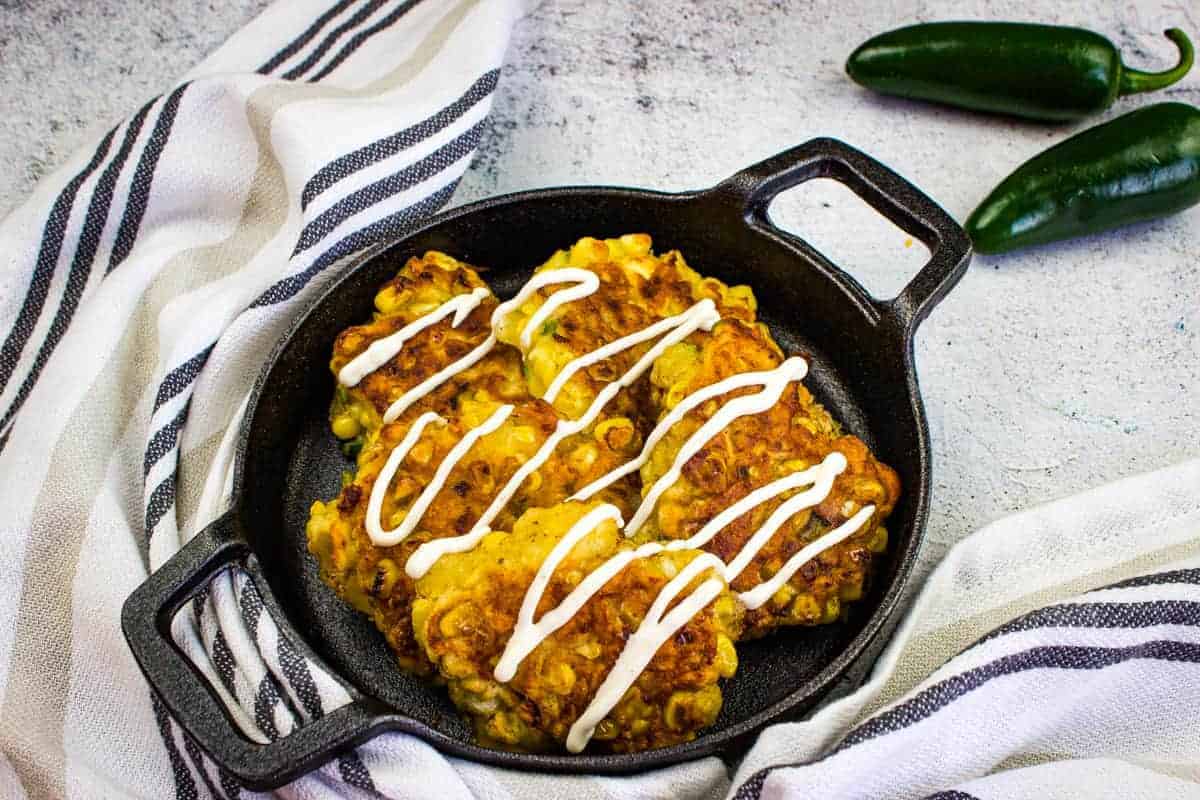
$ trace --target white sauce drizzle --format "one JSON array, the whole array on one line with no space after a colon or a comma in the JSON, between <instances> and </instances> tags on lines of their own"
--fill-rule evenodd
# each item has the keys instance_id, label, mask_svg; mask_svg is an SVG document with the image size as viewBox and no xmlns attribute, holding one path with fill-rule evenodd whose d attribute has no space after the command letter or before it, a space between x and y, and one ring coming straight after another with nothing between
<instances>
[{"instance_id":1,"label":"white sauce drizzle","mask_svg":"<svg viewBox=\"0 0 1200 800\"><path fill-rule=\"evenodd\" d=\"M588 600L632 561L669 550L699 549L741 515L783 493L806 486L811 487L781 503L729 564L706 552L693 559L663 588L582 715L573 724L566 740L569 752L581 752L603 720L643 671L665 641L718 596L725 584L711 577L667 614L668 605L703 571L713 569L729 584L740 574L784 523L797 513L821 503L847 465L843 454L832 452L819 464L766 484L719 513L690 538L662 544L651 543L615 554L584 578L560 604L535 622L533 617L556 568L578 542L605 521L612 520L631 537L646 521L664 492L680 477L684 464L738 417L761 413L775 405L789 383L805 377L806 361L792 357L773 370L735 375L685 396L653 429L638 457L592 482L570 499L583 501L641 467L670 428L704 402L742 387L761 386L762 391L730 400L683 443L670 468L650 488L627 526L613 504L598 505L574 524L552 550L526 592L515 628L493 673L498 681L511 681L524 658L575 615ZM551 403L574 373L645 341L661 337L623 376L605 386L578 420L562 420L532 458L522 464L467 534L426 542L409 558L405 569L412 578L422 577L442 555L470 550L491 530L490 526L525 480L549 458L560 442L588 428L619 391L635 382L667 348L699 330L709 331L720 318L712 301L705 298L687 310L576 358L562 368L543 396ZM566 268L538 273L512 299L498 305L491 318L492 332L481 345L401 396L384 412L384 423L391 422L424 395L484 357L497 344L497 330L504 318L545 286L574 282L574 287L553 293L530 317L520 332L521 349L527 351L537 330L561 305L589 296L599 288L599 278L589 270ZM429 424L446 420L431 411L420 416L390 455L372 490L365 523L372 542L387 547L410 536L454 467L480 438L498 429L515 409L505 404L453 446L398 528L388 532L382 528L382 501L398 467ZM489 295L484 288L456 297L369 348L342 368L338 380L351 387L395 356L411 337L452 313L455 328ZM840 526L802 548L770 579L739 595L747 609L761 608L807 562L855 533L869 520L876 508L869 504Z\"/></svg>"},{"instance_id":2,"label":"white sauce drizzle","mask_svg":"<svg viewBox=\"0 0 1200 800\"><path fill-rule=\"evenodd\" d=\"M408 408L427 394L457 374L471 367L483 358L497 342L493 333L482 343L464 357L454 362L404 393L388 407L382 418L385 425L393 422Z\"/></svg>"},{"instance_id":3,"label":"white sauce drizzle","mask_svg":"<svg viewBox=\"0 0 1200 800\"><path fill-rule=\"evenodd\" d=\"M399 526L387 534L387 542L378 542L372 534L372 540L377 544L393 545L402 541L413 532L431 503L446 482L451 471L479 439L497 430L515 409L513 405L503 405L496 409L484 422L468 431L454 446L440 463L433 477L410 508ZM376 489L382 484L385 491L391 479L390 475L385 482L382 473L372 490L372 502L374 502ZM368 517L369 522L381 514L382 494L376 514ZM376 520L376 528L382 529L382 520ZM372 506L367 509L370 516Z\"/></svg>"},{"instance_id":4,"label":"white sauce drizzle","mask_svg":"<svg viewBox=\"0 0 1200 800\"><path fill-rule=\"evenodd\" d=\"M699 329L710 330L720 318L713 301L705 299L683 313L663 319L641 330L613 341L595 350L574 359L563 366L541 398L551 404L568 380L579 370L600 362L641 343L665 334L661 341L666 343L663 350L683 340Z\"/></svg>"},{"instance_id":5,"label":"white sauce drizzle","mask_svg":"<svg viewBox=\"0 0 1200 800\"><path fill-rule=\"evenodd\" d=\"M818 465L780 478L755 490L713 518L692 537L663 544L649 542L635 549L618 552L586 576L559 605L535 622L533 616L556 568L580 540L606 520L613 520L619 528L623 526L620 510L610 504L601 504L587 513L568 530L540 567L523 600L516 625L494 671L495 679L505 683L514 678L521 662L549 636L568 622L588 600L632 561L666 551L701 548L721 530L743 514L785 492L805 486L813 487L787 500L774 511L728 565L708 553L708 563L728 584L737 578L781 526L795 514L820 502L827 496L837 475L844 471L847 464L844 454L833 452ZM844 524L814 541L795 554L772 579L738 596L751 611L764 605L806 562L853 534L869 519L875 508L869 505ZM645 667L665 638L646 655L630 656L630 663L642 663L638 669L623 673L623 684L609 676L614 697L587 729L580 733L582 748L590 738L596 724L607 714ZM628 646L646 644L648 639L631 638ZM602 700L598 691L592 705ZM678 624L665 635L671 636Z\"/></svg>"},{"instance_id":6,"label":"white sauce drizzle","mask_svg":"<svg viewBox=\"0 0 1200 800\"><path fill-rule=\"evenodd\" d=\"M503 683L512 680L522 660L548 636L568 622L588 600L627 564L638 557L633 550L625 551L610 559L587 576L559 605L535 622L533 618L542 597L556 568L580 540L591 533L603 522L613 520L619 528L623 523L620 510L612 504L601 504L588 512L575 523L555 546L540 567L524 598L515 627L494 670L495 678Z\"/></svg>"},{"instance_id":7,"label":"white sauce drizzle","mask_svg":"<svg viewBox=\"0 0 1200 800\"><path fill-rule=\"evenodd\" d=\"M506 506L524 481L547 461L561 441L588 428L620 390L634 383L673 342L672 335L661 339L642 356L634 366L618 379L606 385L597 395L587 410L576 421L561 420L536 453L520 467L498 494L473 528L461 536L441 538L424 543L410 556L405 567L407 574L415 580L424 575L438 559L447 554L469 551L490 531L490 524ZM715 308L713 302L707 298L700 301L679 317L683 320L681 327L689 327L694 323L696 329L709 329L714 322L712 312Z\"/></svg>"},{"instance_id":8,"label":"white sauce drizzle","mask_svg":"<svg viewBox=\"0 0 1200 800\"><path fill-rule=\"evenodd\" d=\"M776 370L740 373L700 389L684 398L659 422L649 435L639 456L595 480L577 492L570 499L583 501L629 474L641 468L648 460L654 448L674 425L681 421L685 415L709 400L734 390L751 386L765 386Z\"/></svg>"},{"instance_id":9,"label":"white sauce drizzle","mask_svg":"<svg viewBox=\"0 0 1200 800\"><path fill-rule=\"evenodd\" d=\"M698 548L710 540L737 516L730 516L730 512L737 510L744 512L784 490L777 488L779 484L791 484L790 477L804 476L803 486L811 484L811 488L790 498L780 505L751 537L724 571L729 582L736 578L784 523L796 514L821 502L830 492L835 476L844 470L846 462L842 453L831 453L820 466L791 475L767 485L752 493L716 517L689 539L671 543L672 549ZM772 490L768 497L758 493L764 490ZM758 503L748 503L756 494Z\"/></svg>"},{"instance_id":10,"label":"white sauce drizzle","mask_svg":"<svg viewBox=\"0 0 1200 800\"><path fill-rule=\"evenodd\" d=\"M513 298L498 305L492 316L491 321L494 331L508 314L517 309L531 298L536 291L550 285L565 283L576 283L581 285L577 288L554 293L527 321L521 332L520 339L523 350L528 349L534 332L541 323L555 310L569 300L581 299L597 290L599 286L599 279L592 271L576 268L564 268L543 271L534 275ZM564 293L571 293L566 300L557 301L553 299ZM587 291L583 291L583 287L587 287Z\"/></svg>"},{"instance_id":11,"label":"white sauce drizzle","mask_svg":"<svg viewBox=\"0 0 1200 800\"><path fill-rule=\"evenodd\" d=\"M582 751L594 733L595 728L621 699L627 690L644 670L664 642L718 596L724 587L723 581L709 578L667 614L666 608L694 578L706 569L720 569L724 564L712 554L703 553L694 558L661 591L637 629L628 639L617 660L585 710L570 728L566 742L567 750L574 753Z\"/></svg>"},{"instance_id":12,"label":"white sauce drizzle","mask_svg":"<svg viewBox=\"0 0 1200 800\"><path fill-rule=\"evenodd\" d=\"M482 360L498 344L496 329L506 316L530 299L537 290L546 286L562 283L576 283L580 286L552 294L526 323L521 333L522 348L527 349L533 333L546 317L564 303L587 296L599 288L599 278L591 271L574 268L564 268L540 273L532 277L515 297L498 305L491 317L492 332L483 342L464 357L452 363L404 393L389 406L382 418L385 425L393 422L416 402L451 378ZM475 289L470 294L457 296L428 314L423 316L392 336L396 336L412 327L412 335L446 316L448 306L457 314L451 324L455 327L489 293L484 289ZM397 347L385 357L380 356L386 351L382 347L370 361L364 359L363 366L378 361L372 369L378 369L401 349ZM483 293L480 299L466 308L472 301L464 298L474 297L478 291Z\"/></svg>"},{"instance_id":13,"label":"white sauce drizzle","mask_svg":"<svg viewBox=\"0 0 1200 800\"><path fill-rule=\"evenodd\" d=\"M625 530L626 537L633 536L653 511L660 497L679 477L685 464L699 452L708 441L739 417L765 412L776 404L788 384L803 377L807 372L807 364L803 358L794 357L786 360L776 369L769 372L763 382L763 389L759 393L735 398L723 406L684 442L670 468L644 493L642 501Z\"/></svg>"},{"instance_id":14,"label":"white sauce drizzle","mask_svg":"<svg viewBox=\"0 0 1200 800\"><path fill-rule=\"evenodd\" d=\"M864 525L874 513L875 509L874 505L868 505L859 510L854 516L838 527L809 544L792 556L780 571L767 581L746 592L738 595L746 607L752 610L762 606L806 563L821 553L852 535Z\"/></svg>"},{"instance_id":15,"label":"white sauce drizzle","mask_svg":"<svg viewBox=\"0 0 1200 800\"><path fill-rule=\"evenodd\" d=\"M419 439L425 428L432 423L446 424L446 419L433 412L426 412L415 420L404 438L391 452L372 488L368 504L365 523L368 534L373 543L379 546L390 546L400 541L404 537L395 535L400 528L390 531L383 529L381 517L383 500L398 467Z\"/></svg>"},{"instance_id":16,"label":"white sauce drizzle","mask_svg":"<svg viewBox=\"0 0 1200 800\"><path fill-rule=\"evenodd\" d=\"M363 378L383 366L402 350L403 346L417 334L452 314L451 327L457 328L479 304L491 294L487 288L474 288L470 293L455 296L435 309L391 334L374 342L365 350L346 364L338 373L338 379L341 384L348 387L356 386Z\"/></svg>"},{"instance_id":17,"label":"white sauce drizzle","mask_svg":"<svg viewBox=\"0 0 1200 800\"><path fill-rule=\"evenodd\" d=\"M551 314L564 304L587 297L599 289L599 279L593 272L571 268L562 270L553 270L543 274L550 274L560 281L578 280L579 284L571 288L558 291L549 296L527 321L520 335L521 350L528 351L531 345L533 334L539 330Z\"/></svg>"}]
</instances>

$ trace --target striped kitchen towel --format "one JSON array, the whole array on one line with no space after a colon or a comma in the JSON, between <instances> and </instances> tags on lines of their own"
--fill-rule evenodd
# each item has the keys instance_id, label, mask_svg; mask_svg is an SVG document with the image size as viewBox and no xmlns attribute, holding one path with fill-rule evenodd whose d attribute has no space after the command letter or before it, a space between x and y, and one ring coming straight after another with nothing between
<instances>
[{"instance_id":1,"label":"striped kitchen towel","mask_svg":"<svg viewBox=\"0 0 1200 800\"><path fill-rule=\"evenodd\" d=\"M1200 798L1200 459L1128 479L995 522L957 544L923 584L911 608L863 687L800 723L778 725L766 731L736 771L733 796L738 800L792 797L985 799L1054 798Z\"/></svg>"},{"instance_id":2,"label":"striped kitchen towel","mask_svg":"<svg viewBox=\"0 0 1200 800\"><path fill-rule=\"evenodd\" d=\"M52 175L0 225L0 498L0 559L10 571L0 590L0 798L254 798L200 751L151 696L121 637L118 611L131 590L225 508L237 425L245 397L271 347L305 304L357 254L396 237L447 203L481 136L510 30L519 12L516 0L280 0L165 95L155 99ZM1200 462L1192 462L1005 519L965 540L921 586L910 611L863 686L803 721L770 727L739 765L709 759L622 779L521 774L446 758L419 739L385 734L278 791L280 797L548 798L1169 797L1196 796L1200 745ZM249 737L273 741L346 702L343 689L283 636L250 583L232 571L213 580L177 620L176 636Z\"/></svg>"},{"instance_id":3,"label":"striped kitchen towel","mask_svg":"<svg viewBox=\"0 0 1200 800\"><path fill-rule=\"evenodd\" d=\"M239 791L155 705L122 640L118 616L125 596L194 532L208 468L264 357L302 308L356 253L396 237L447 203L487 127L487 116L520 0L279 0L165 94L150 101L50 176L0 224L0 499L0 560L11 566L0 586L0 797L162 797L237 796ZM259 736L280 736L338 699L303 665L244 591L238 606L215 584L180 638L204 655ZM352 754L289 790L292 797L372 790L372 772ZM244 658L250 642L265 644L269 660Z\"/></svg>"}]
</instances>

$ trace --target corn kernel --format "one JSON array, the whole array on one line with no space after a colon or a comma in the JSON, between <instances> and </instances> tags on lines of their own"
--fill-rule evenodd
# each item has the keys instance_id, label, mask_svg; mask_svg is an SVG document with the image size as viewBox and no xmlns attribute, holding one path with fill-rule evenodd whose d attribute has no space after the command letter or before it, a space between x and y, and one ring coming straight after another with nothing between
<instances>
[{"instance_id":1,"label":"corn kernel","mask_svg":"<svg viewBox=\"0 0 1200 800\"><path fill-rule=\"evenodd\" d=\"M802 428L815 436L818 432L818 428L816 424L811 418L804 414L795 414L791 421L793 426Z\"/></svg>"},{"instance_id":2,"label":"corn kernel","mask_svg":"<svg viewBox=\"0 0 1200 800\"><path fill-rule=\"evenodd\" d=\"M796 597L791 606L791 616L795 619L804 623L814 623L821 617L821 609L815 598L810 594L805 593Z\"/></svg>"},{"instance_id":3,"label":"corn kernel","mask_svg":"<svg viewBox=\"0 0 1200 800\"><path fill-rule=\"evenodd\" d=\"M714 685L708 685L694 693L692 703L693 717L703 725L707 725L714 721L719 713L722 705L722 697L720 689Z\"/></svg>"},{"instance_id":4,"label":"corn kernel","mask_svg":"<svg viewBox=\"0 0 1200 800\"><path fill-rule=\"evenodd\" d=\"M821 620L822 624L827 624L836 620L840 614L841 608L840 601L837 596L831 596L826 603L824 614Z\"/></svg>"},{"instance_id":5,"label":"corn kernel","mask_svg":"<svg viewBox=\"0 0 1200 800\"><path fill-rule=\"evenodd\" d=\"M736 302L744 306L752 312L757 310L757 300L751 288L745 285L737 285L729 287L728 292L728 296L731 303Z\"/></svg>"},{"instance_id":6,"label":"corn kernel","mask_svg":"<svg viewBox=\"0 0 1200 800\"><path fill-rule=\"evenodd\" d=\"M443 656L440 663L440 667L443 673L451 678L465 678L473 674L474 670L471 662L467 659L448 653Z\"/></svg>"},{"instance_id":7,"label":"corn kernel","mask_svg":"<svg viewBox=\"0 0 1200 800\"><path fill-rule=\"evenodd\" d=\"M431 444L425 441L421 441L412 447L407 456L407 460L411 463L425 465L429 464L433 456L434 449Z\"/></svg>"},{"instance_id":8,"label":"corn kernel","mask_svg":"<svg viewBox=\"0 0 1200 800\"><path fill-rule=\"evenodd\" d=\"M593 445L584 445L576 448L572 453L570 458L572 467L581 473L586 473L593 465L598 457L598 448Z\"/></svg>"},{"instance_id":9,"label":"corn kernel","mask_svg":"<svg viewBox=\"0 0 1200 800\"><path fill-rule=\"evenodd\" d=\"M399 306L399 299L394 286L389 285L377 293L374 300L375 305L378 310L386 314L395 311Z\"/></svg>"},{"instance_id":10,"label":"corn kernel","mask_svg":"<svg viewBox=\"0 0 1200 800\"><path fill-rule=\"evenodd\" d=\"M557 662L542 672L546 683L546 688L558 694L564 695L570 692L576 681L576 673L569 665L563 662Z\"/></svg>"},{"instance_id":11,"label":"corn kernel","mask_svg":"<svg viewBox=\"0 0 1200 800\"><path fill-rule=\"evenodd\" d=\"M726 678L732 677L736 672L738 660L735 646L730 638L722 634L718 634L717 641L716 656L714 662L714 666L719 676Z\"/></svg>"},{"instance_id":12,"label":"corn kernel","mask_svg":"<svg viewBox=\"0 0 1200 800\"><path fill-rule=\"evenodd\" d=\"M330 526L327 520L313 516L306 527L309 550L321 561L328 560L331 554L332 544L330 533Z\"/></svg>"},{"instance_id":13,"label":"corn kernel","mask_svg":"<svg viewBox=\"0 0 1200 800\"><path fill-rule=\"evenodd\" d=\"M596 426L593 433L594 437L597 441L604 441L613 449L619 449L629 443L634 436L635 432L632 421L625 417L615 417L603 421Z\"/></svg>"},{"instance_id":14,"label":"corn kernel","mask_svg":"<svg viewBox=\"0 0 1200 800\"><path fill-rule=\"evenodd\" d=\"M672 730L679 731L687 724L687 707L691 696L689 692L675 691L669 698L664 709L663 718L667 727Z\"/></svg>"},{"instance_id":15,"label":"corn kernel","mask_svg":"<svg viewBox=\"0 0 1200 800\"><path fill-rule=\"evenodd\" d=\"M880 525L875 530L867 542L867 547L871 552L876 554L884 552L887 547L889 535L887 530L884 526Z\"/></svg>"},{"instance_id":16,"label":"corn kernel","mask_svg":"<svg viewBox=\"0 0 1200 800\"><path fill-rule=\"evenodd\" d=\"M574 648L574 652L584 658L591 660L598 658L601 653L601 649L598 643L593 640L579 645Z\"/></svg>"},{"instance_id":17,"label":"corn kernel","mask_svg":"<svg viewBox=\"0 0 1200 800\"><path fill-rule=\"evenodd\" d=\"M615 739L619 732L619 728L616 722L609 718L605 718L599 722L592 737L597 740L610 740Z\"/></svg>"},{"instance_id":18,"label":"corn kernel","mask_svg":"<svg viewBox=\"0 0 1200 800\"><path fill-rule=\"evenodd\" d=\"M788 605L797 594L797 590L789 584L785 583L772 595L771 600L772 605L777 608L787 607Z\"/></svg>"},{"instance_id":19,"label":"corn kernel","mask_svg":"<svg viewBox=\"0 0 1200 800\"><path fill-rule=\"evenodd\" d=\"M727 594L721 594L714 603L714 614L721 623L724 628L732 630L736 627L741 606L733 597Z\"/></svg>"},{"instance_id":20,"label":"corn kernel","mask_svg":"<svg viewBox=\"0 0 1200 800\"><path fill-rule=\"evenodd\" d=\"M352 415L346 414L334 419L331 426L333 434L340 439L351 439L358 435L361 431L361 427L358 421Z\"/></svg>"},{"instance_id":21,"label":"corn kernel","mask_svg":"<svg viewBox=\"0 0 1200 800\"><path fill-rule=\"evenodd\" d=\"M512 712L497 714L490 718L489 731L498 741L510 744L516 744L520 742L524 725L517 715Z\"/></svg>"},{"instance_id":22,"label":"corn kernel","mask_svg":"<svg viewBox=\"0 0 1200 800\"><path fill-rule=\"evenodd\" d=\"M635 255L644 255L649 253L652 245L652 241L649 235L642 233L628 234L623 235L617 240L623 249L629 253Z\"/></svg>"}]
</instances>

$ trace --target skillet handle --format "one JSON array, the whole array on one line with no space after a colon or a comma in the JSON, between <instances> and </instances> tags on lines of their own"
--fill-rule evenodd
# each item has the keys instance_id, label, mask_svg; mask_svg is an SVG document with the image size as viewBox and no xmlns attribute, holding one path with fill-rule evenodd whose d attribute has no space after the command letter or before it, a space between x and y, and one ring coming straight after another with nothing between
<instances>
[{"instance_id":1,"label":"skillet handle","mask_svg":"<svg viewBox=\"0 0 1200 800\"><path fill-rule=\"evenodd\" d=\"M359 697L350 703L304 725L283 738L263 745L246 738L206 679L175 642L170 628L177 611L219 572L235 564L248 571L262 592L263 576L249 548L235 533L234 513L230 512L210 524L136 589L122 607L122 629L135 658L151 687L180 726L210 757L250 789L273 789L323 764L336 750L349 748L369 738L378 719Z\"/></svg>"},{"instance_id":2,"label":"skillet handle","mask_svg":"<svg viewBox=\"0 0 1200 800\"><path fill-rule=\"evenodd\" d=\"M931 199L906 180L878 161L839 140L828 138L817 138L771 157L734 175L714 189L740 202L743 213L752 223L786 239L830 270L845 278L867 297L868 293L850 276L802 240L777 228L767 216L768 205L778 194L814 178L831 178L848 187L869 205L904 231L924 243L931 253L930 259L895 298L886 301L870 300L881 312L897 321L905 331L911 332L961 278L966 271L972 252L970 240L962 227Z\"/></svg>"}]
</instances>

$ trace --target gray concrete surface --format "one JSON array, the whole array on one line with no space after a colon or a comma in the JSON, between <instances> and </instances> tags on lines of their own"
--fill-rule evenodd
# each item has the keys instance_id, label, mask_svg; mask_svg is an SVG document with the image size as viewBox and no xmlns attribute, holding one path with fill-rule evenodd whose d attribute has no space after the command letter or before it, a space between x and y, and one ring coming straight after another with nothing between
<instances>
[{"instance_id":1,"label":"gray concrete surface","mask_svg":"<svg viewBox=\"0 0 1200 800\"><path fill-rule=\"evenodd\" d=\"M985 0L909 0L887 4L864 0L684 2L680 0L544 0L521 22L513 40L490 131L455 203L517 189L564 183L619 183L673 189L704 187L761 158L816 135L835 135L875 155L914 181L960 219L1014 166L1079 127L1051 128L879 98L851 85L840 68L850 49L872 34L911 21L956 18L1007 18L1084 25L1109 35L1136 65L1162 66L1174 55L1160 30L1178 24L1200 40L1200 6L1178 2L1014 4ZM926 568L956 540L1000 515L1200 453L1200 208L1176 217L1112 234L1004 258L977 258L965 279L924 324L915 349L934 439L936 475ZM184 72L262 5L258 0L70 4L64 0L0 0L0 210L17 203L36 179L81 143ZM829 186L812 186L783 195L774 210L781 223L810 238L882 296L891 294L921 265L922 249ZM1153 100L1171 99L1200 104L1200 69L1174 88L1152 97L1124 99L1106 118Z\"/></svg>"},{"instance_id":2,"label":"gray concrete surface","mask_svg":"<svg viewBox=\"0 0 1200 800\"><path fill-rule=\"evenodd\" d=\"M269 4L267 0L37 0L0 0L0 216L22 201L39 178L146 101L162 91Z\"/></svg>"}]
</instances>

